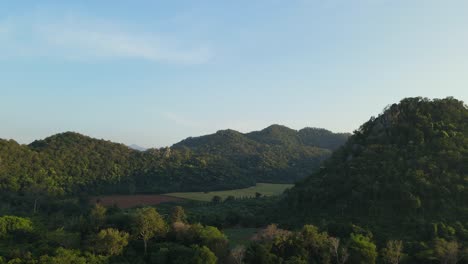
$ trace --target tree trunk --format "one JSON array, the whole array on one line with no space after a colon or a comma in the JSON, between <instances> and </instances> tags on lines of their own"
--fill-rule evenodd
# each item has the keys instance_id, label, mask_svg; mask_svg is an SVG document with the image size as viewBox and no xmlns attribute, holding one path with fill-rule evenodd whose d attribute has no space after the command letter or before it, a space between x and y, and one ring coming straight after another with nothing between
<instances>
[{"instance_id":1,"label":"tree trunk","mask_svg":"<svg viewBox=\"0 0 468 264\"><path fill-rule=\"evenodd\" d=\"M35 198L34 203L33 213L36 214L37 210L37 200L39 199Z\"/></svg>"},{"instance_id":2,"label":"tree trunk","mask_svg":"<svg viewBox=\"0 0 468 264\"><path fill-rule=\"evenodd\" d=\"M144 254L146 257L147 251L147 241L146 240L142 240L144 241Z\"/></svg>"}]
</instances>

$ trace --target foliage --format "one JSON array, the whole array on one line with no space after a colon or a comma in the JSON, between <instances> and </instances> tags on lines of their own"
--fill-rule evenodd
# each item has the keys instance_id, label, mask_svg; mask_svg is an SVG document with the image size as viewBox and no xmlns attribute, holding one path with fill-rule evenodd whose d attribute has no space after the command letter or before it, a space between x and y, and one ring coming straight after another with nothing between
<instances>
[{"instance_id":1,"label":"foliage","mask_svg":"<svg viewBox=\"0 0 468 264\"><path fill-rule=\"evenodd\" d=\"M291 264L334 263L468 263L467 173L468 169L468 110L463 103L452 98L433 100L409 98L387 108L381 116L372 119L355 132L347 144L338 149L319 171L301 182L281 196L264 197L265 191L256 199L222 196L219 202L184 201L184 208L164 203L155 208L123 209L89 205L89 194L105 192L155 192L198 188L211 198L219 193L208 192L220 186L239 187L264 178L279 180L301 177L299 172L316 165L314 154L317 146L336 148L340 139L328 141L323 137L319 143L306 136L328 135L326 131L310 129L296 131L275 125L262 131L244 134L233 131L222 131L210 136L187 140L172 148L135 152L122 145L85 137L75 133L64 133L26 146L0 139L0 263L18 264L83 263L101 264L110 263L287 263Z\"/></svg>"},{"instance_id":2,"label":"foliage","mask_svg":"<svg viewBox=\"0 0 468 264\"><path fill-rule=\"evenodd\" d=\"M0 217L0 238L3 238L16 232L28 232L32 230L32 223L29 219L13 216L4 216Z\"/></svg>"},{"instance_id":3,"label":"foliage","mask_svg":"<svg viewBox=\"0 0 468 264\"><path fill-rule=\"evenodd\" d=\"M385 263L394 264L399 264L402 258L403 245L403 241L399 240L399 241L394 240L390 240L389 242L388 240L386 247L383 249L381 254L383 259Z\"/></svg>"},{"instance_id":4,"label":"foliage","mask_svg":"<svg viewBox=\"0 0 468 264\"><path fill-rule=\"evenodd\" d=\"M233 131L221 131L215 134L197 138L189 138L169 148L151 149L144 152L133 150L124 145L91 138L74 132L68 132L51 136L43 140L38 140L28 145L21 145L12 140L0 140L0 191L17 192L30 196L31 208L35 213L45 197L84 193L90 194L117 193L158 193L180 191L204 191L240 188L254 185L257 181L276 182L292 182L317 169L321 161L329 156L331 148L344 143L346 136L325 131L299 136L299 132L282 127L273 129L275 133L270 133L271 127L256 133L243 134ZM327 138L334 143L318 147L319 138ZM279 141L271 140L277 137Z\"/></svg>"},{"instance_id":5,"label":"foliage","mask_svg":"<svg viewBox=\"0 0 468 264\"><path fill-rule=\"evenodd\" d=\"M96 231L97 230L98 230L105 224L106 214L107 209L103 206L99 204L95 204L90 213L89 217L90 221L90 225L94 227Z\"/></svg>"},{"instance_id":6,"label":"foliage","mask_svg":"<svg viewBox=\"0 0 468 264\"><path fill-rule=\"evenodd\" d=\"M349 261L350 264L372 264L376 263L377 256L376 245L372 242L370 238L359 234L351 234L349 245L349 250L350 254Z\"/></svg>"},{"instance_id":7,"label":"foliage","mask_svg":"<svg viewBox=\"0 0 468 264\"><path fill-rule=\"evenodd\" d=\"M162 218L157 211L153 208L146 208L138 209L135 216L134 227L134 232L135 236L143 240L144 241L145 255L147 250L147 244L148 240L156 236L163 236L167 233L167 228L166 224Z\"/></svg>"},{"instance_id":8,"label":"foliage","mask_svg":"<svg viewBox=\"0 0 468 264\"><path fill-rule=\"evenodd\" d=\"M191 262L191 263L196 264L216 264L217 262L217 258L215 255L208 247L204 246L199 247L201 246L194 245L193 248L195 252L194 256Z\"/></svg>"},{"instance_id":9,"label":"foliage","mask_svg":"<svg viewBox=\"0 0 468 264\"><path fill-rule=\"evenodd\" d=\"M112 228L108 228L102 230L94 237L92 245L93 250L101 254L106 255L120 255L127 244L128 245L129 234Z\"/></svg>"},{"instance_id":10,"label":"foliage","mask_svg":"<svg viewBox=\"0 0 468 264\"><path fill-rule=\"evenodd\" d=\"M186 223L187 221L187 216L182 206L176 206L172 209L170 219L172 223L180 222L182 223Z\"/></svg>"},{"instance_id":11,"label":"foliage","mask_svg":"<svg viewBox=\"0 0 468 264\"><path fill-rule=\"evenodd\" d=\"M316 222L321 220L325 225L355 223L369 228L377 232L377 239L382 242L395 237L407 237L417 240L430 240L438 235L447 239L467 239L466 234L468 219L468 182L467 178L468 166L468 109L462 102L452 98L430 100L422 98L407 98L388 107L376 118L372 118L351 136L346 144L337 150L318 172L299 182L288 193L284 203L280 210L289 217L285 221L303 223L307 220Z\"/></svg>"}]
</instances>

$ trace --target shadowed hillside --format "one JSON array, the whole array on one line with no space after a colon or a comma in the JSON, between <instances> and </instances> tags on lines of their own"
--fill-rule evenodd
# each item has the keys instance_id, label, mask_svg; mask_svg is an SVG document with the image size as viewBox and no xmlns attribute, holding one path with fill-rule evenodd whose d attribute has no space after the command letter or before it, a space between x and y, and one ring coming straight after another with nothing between
<instances>
[{"instance_id":1,"label":"shadowed hillside","mask_svg":"<svg viewBox=\"0 0 468 264\"><path fill-rule=\"evenodd\" d=\"M309 219L326 219L331 222L347 223L352 222L383 230L380 235L389 235L386 232L408 236L416 235L427 239L436 236L445 236L449 238L467 239L468 229L468 110L463 102L452 98L431 100L420 98L408 98L386 108L383 113L365 123L349 138L348 142L334 153L325 163L320 171L301 181L288 193L285 202L289 212L297 216L297 220L305 222Z\"/></svg>"}]
</instances>

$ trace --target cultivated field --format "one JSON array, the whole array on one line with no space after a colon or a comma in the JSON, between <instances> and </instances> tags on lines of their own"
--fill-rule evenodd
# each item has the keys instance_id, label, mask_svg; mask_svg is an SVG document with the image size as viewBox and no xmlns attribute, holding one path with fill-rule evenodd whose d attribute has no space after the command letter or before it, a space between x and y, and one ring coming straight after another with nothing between
<instances>
[{"instance_id":1,"label":"cultivated field","mask_svg":"<svg viewBox=\"0 0 468 264\"><path fill-rule=\"evenodd\" d=\"M210 201L215 196L220 196L223 200L229 196L233 196L239 198L255 197L256 193L260 193L262 195L269 196L278 195L282 193L287 189L293 186L293 184L280 184L260 183L256 183L258 185L242 189L229 190L223 191L201 192L190 192L170 193L164 194L167 196L175 197L194 200L203 201Z\"/></svg>"},{"instance_id":2,"label":"cultivated field","mask_svg":"<svg viewBox=\"0 0 468 264\"><path fill-rule=\"evenodd\" d=\"M153 205L157 205L161 203L182 201L183 199L171 196L161 195L109 195L103 196L93 197L91 201L93 203L97 202L104 206L111 206L115 205L121 208L130 208L138 206Z\"/></svg>"}]
</instances>

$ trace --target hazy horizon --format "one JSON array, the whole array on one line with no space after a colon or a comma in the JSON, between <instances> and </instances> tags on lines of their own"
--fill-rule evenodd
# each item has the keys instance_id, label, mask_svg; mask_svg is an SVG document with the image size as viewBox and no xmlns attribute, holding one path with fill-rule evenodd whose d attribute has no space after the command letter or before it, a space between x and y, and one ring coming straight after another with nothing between
<instances>
[{"instance_id":1,"label":"hazy horizon","mask_svg":"<svg viewBox=\"0 0 468 264\"><path fill-rule=\"evenodd\" d=\"M244 132L259 130L273 124L281 124L296 129L307 127L325 128L334 132L352 132L371 117L380 114L385 107L406 97L444 98L450 96L468 102L468 30L468 1L404 1L368 0L346 1L339 0L317 1L242 1L230 2L208 1L174 1L168 2L142 1L84 2L77 3L49 1L0 2L0 137L26 143L65 131L72 131L129 145L134 144L145 147L168 146L187 137L204 135L228 128Z\"/></svg>"}]
</instances>

